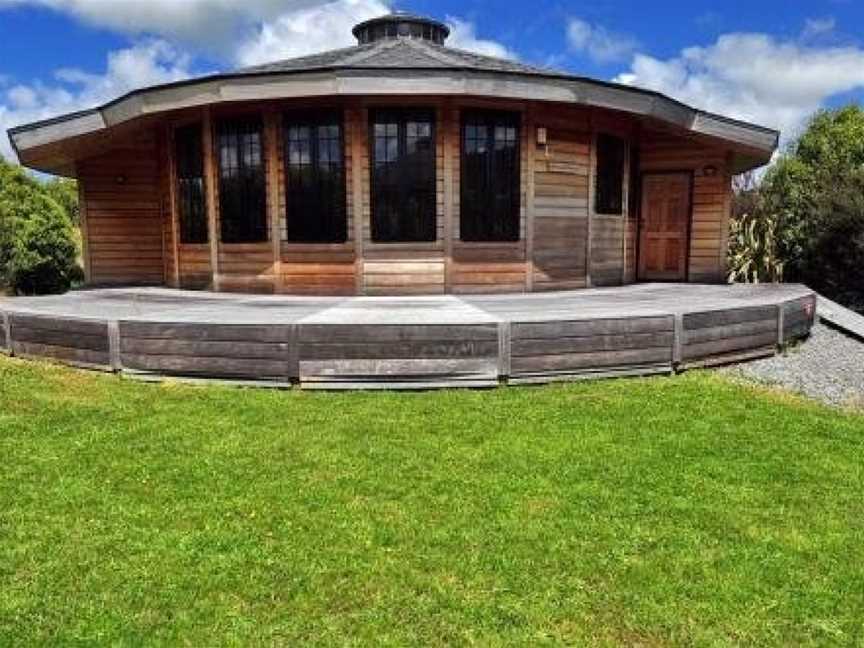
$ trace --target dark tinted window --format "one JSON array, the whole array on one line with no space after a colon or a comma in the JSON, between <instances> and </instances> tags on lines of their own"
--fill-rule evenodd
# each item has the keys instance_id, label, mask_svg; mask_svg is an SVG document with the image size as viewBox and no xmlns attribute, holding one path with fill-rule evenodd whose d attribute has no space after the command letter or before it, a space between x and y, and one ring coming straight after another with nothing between
<instances>
[{"instance_id":1,"label":"dark tinted window","mask_svg":"<svg viewBox=\"0 0 864 648\"><path fill-rule=\"evenodd\" d=\"M208 242L208 228L204 182L204 171L202 145L202 125L196 124L176 129L175 134L175 153L177 192L177 205L179 216L181 242L185 244L199 244Z\"/></svg>"},{"instance_id":2,"label":"dark tinted window","mask_svg":"<svg viewBox=\"0 0 864 648\"><path fill-rule=\"evenodd\" d=\"M436 155L433 111L422 110L380 110L373 112L371 123L372 193L371 199L372 219L372 239L377 242L399 242L432 241L436 240Z\"/></svg>"},{"instance_id":3,"label":"dark tinted window","mask_svg":"<svg viewBox=\"0 0 864 648\"><path fill-rule=\"evenodd\" d=\"M222 241L228 243L239 243L262 242L267 240L266 194L265 175L263 160L263 144L262 125L260 119L243 119L219 122L217 130L217 147L219 166L219 183L220 217Z\"/></svg>"},{"instance_id":4,"label":"dark tinted window","mask_svg":"<svg viewBox=\"0 0 864 648\"><path fill-rule=\"evenodd\" d=\"M623 214L623 183L626 152L626 145L624 139L604 134L599 134L597 140L597 167L595 211L599 214Z\"/></svg>"},{"instance_id":5,"label":"dark tinted window","mask_svg":"<svg viewBox=\"0 0 864 648\"><path fill-rule=\"evenodd\" d=\"M515 241L519 239L520 217L520 140L519 116L515 114L490 112L466 113L463 119L461 171L460 238L464 241Z\"/></svg>"},{"instance_id":6,"label":"dark tinted window","mask_svg":"<svg viewBox=\"0 0 864 648\"><path fill-rule=\"evenodd\" d=\"M324 112L316 115L290 114L285 117L285 148L287 200L287 236L289 241L330 243L343 242L347 239L346 198L343 153L342 120L340 114Z\"/></svg>"}]
</instances>

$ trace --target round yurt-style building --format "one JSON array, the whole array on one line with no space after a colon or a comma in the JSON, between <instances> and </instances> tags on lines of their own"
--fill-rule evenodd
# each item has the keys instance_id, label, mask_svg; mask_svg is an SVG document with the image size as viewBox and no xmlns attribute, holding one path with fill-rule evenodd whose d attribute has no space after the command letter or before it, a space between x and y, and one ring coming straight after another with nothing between
<instances>
[{"instance_id":1,"label":"round yurt-style building","mask_svg":"<svg viewBox=\"0 0 864 648\"><path fill-rule=\"evenodd\" d=\"M98 108L16 128L8 134L24 166L79 179L87 286L125 290L84 291L61 299L0 302L7 351L141 373L212 376L313 384L405 383L426 385L455 380L477 385L582 374L665 371L687 364L775 350L777 343L808 331L812 321L811 294L798 287L731 288L725 282L732 176L767 163L779 144L777 131L698 110L655 92L566 74L447 47L449 28L433 19L398 12L356 25L354 47L138 90ZM407 298L370 302L359 297Z\"/></svg>"}]
</instances>

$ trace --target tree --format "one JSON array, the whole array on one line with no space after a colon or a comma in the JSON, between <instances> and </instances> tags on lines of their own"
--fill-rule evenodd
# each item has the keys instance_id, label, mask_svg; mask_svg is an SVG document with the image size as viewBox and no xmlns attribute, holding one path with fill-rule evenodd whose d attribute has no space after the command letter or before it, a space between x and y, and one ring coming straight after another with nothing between
<instances>
[{"instance_id":1,"label":"tree","mask_svg":"<svg viewBox=\"0 0 864 648\"><path fill-rule=\"evenodd\" d=\"M63 292L82 277L77 263L77 246L74 226L63 205L53 198L50 191L40 182L24 172L21 168L0 160L0 286L5 286L20 294L39 294Z\"/></svg>"},{"instance_id":2,"label":"tree","mask_svg":"<svg viewBox=\"0 0 864 648\"><path fill-rule=\"evenodd\" d=\"M759 187L736 192L736 224L745 210L763 233L773 229L775 253L783 265L786 280L803 282L820 292L853 308L864 311L864 204L864 109L855 104L834 110L823 110L814 115L802 136L792 144L768 171Z\"/></svg>"}]
</instances>

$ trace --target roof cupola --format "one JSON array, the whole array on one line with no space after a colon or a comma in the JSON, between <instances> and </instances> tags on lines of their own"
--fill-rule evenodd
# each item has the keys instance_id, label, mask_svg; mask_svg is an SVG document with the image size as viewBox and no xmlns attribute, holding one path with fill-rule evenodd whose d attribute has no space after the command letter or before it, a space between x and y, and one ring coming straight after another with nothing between
<instances>
[{"instance_id":1,"label":"roof cupola","mask_svg":"<svg viewBox=\"0 0 864 648\"><path fill-rule=\"evenodd\" d=\"M382 16L360 23L353 28L352 32L361 45L388 39L405 38L410 38L428 41L443 46L450 32L449 28L442 22L426 17L404 12L397 11L390 14Z\"/></svg>"}]
</instances>

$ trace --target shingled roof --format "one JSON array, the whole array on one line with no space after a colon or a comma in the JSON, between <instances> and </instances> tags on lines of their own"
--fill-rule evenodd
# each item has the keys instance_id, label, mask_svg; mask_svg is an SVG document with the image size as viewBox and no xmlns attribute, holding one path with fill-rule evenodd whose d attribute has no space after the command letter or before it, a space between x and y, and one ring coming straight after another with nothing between
<instances>
[{"instance_id":1,"label":"shingled roof","mask_svg":"<svg viewBox=\"0 0 864 648\"><path fill-rule=\"evenodd\" d=\"M297 58L287 59L266 64L238 69L233 73L239 75L310 71L335 68L348 69L420 69L424 68L437 69L469 70L505 73L545 75L563 74L552 70L526 65L515 61L487 56L430 42L425 40L404 38L384 40Z\"/></svg>"}]
</instances>

